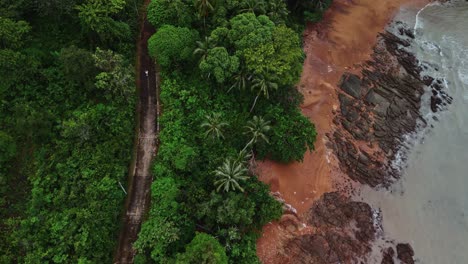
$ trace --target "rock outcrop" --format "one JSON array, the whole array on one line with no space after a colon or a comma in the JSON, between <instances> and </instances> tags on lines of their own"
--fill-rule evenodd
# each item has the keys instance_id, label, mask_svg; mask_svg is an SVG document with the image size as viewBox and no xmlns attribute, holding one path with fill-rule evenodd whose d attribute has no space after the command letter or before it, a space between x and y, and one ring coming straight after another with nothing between
<instances>
[{"instance_id":1,"label":"rock outcrop","mask_svg":"<svg viewBox=\"0 0 468 264\"><path fill-rule=\"evenodd\" d=\"M400 23L397 30L401 36L388 32L380 34L380 43L375 47L372 60L368 61L361 72L362 78L349 72L343 75L338 86L342 89L338 93L340 108L334 120L336 128L334 134L328 135L343 170L353 180L372 187L379 186L387 186L399 176L398 170L390 166L403 142L406 134L414 132L420 123L423 127L427 122L420 116L421 98L425 91L426 86L431 87L433 95L430 104L431 109L435 112L442 107L450 103L452 99L443 90L443 82L428 76L421 77L421 73L425 66L420 66L416 58L406 48L410 46L410 41L414 36L411 30L406 28Z\"/></svg>"},{"instance_id":2,"label":"rock outcrop","mask_svg":"<svg viewBox=\"0 0 468 264\"><path fill-rule=\"evenodd\" d=\"M320 200L316 202L309 212L306 223L315 229L314 234L307 234L295 237L288 241L285 246L285 252L281 257L284 263L303 263L311 264L315 263L319 264L338 263L353 263L358 259L364 259L366 255L370 252L370 243L374 240L376 231L373 224L371 207L365 203L351 201L338 193L334 192L324 194Z\"/></svg>"}]
</instances>

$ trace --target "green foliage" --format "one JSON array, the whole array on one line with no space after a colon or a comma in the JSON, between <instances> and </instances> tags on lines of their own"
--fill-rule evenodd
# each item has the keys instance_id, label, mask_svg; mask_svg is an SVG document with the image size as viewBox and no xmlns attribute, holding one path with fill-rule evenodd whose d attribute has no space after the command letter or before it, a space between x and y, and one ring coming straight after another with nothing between
<instances>
[{"instance_id":1,"label":"green foliage","mask_svg":"<svg viewBox=\"0 0 468 264\"><path fill-rule=\"evenodd\" d=\"M223 127L227 126L229 124L226 122L221 121L221 114L219 113L211 113L213 114L206 115L206 121L201 124L201 127L208 129L205 133L206 136L210 136L213 138L224 138L223 133Z\"/></svg>"},{"instance_id":2,"label":"green foliage","mask_svg":"<svg viewBox=\"0 0 468 264\"><path fill-rule=\"evenodd\" d=\"M252 13L244 13L239 15L238 15L230 20L230 24L231 28L229 31L229 37L230 41L234 44L239 53L243 54L243 50L252 49L265 43L271 41L272 36L272 32L275 27L274 23L266 16L262 15L257 17Z\"/></svg>"},{"instance_id":3,"label":"green foliage","mask_svg":"<svg viewBox=\"0 0 468 264\"><path fill-rule=\"evenodd\" d=\"M148 47L150 55L157 60L160 65L165 68L168 68L174 64L180 63L190 59L195 48L195 44L198 38L197 32L186 28L176 27L169 25L165 25L158 30L148 41Z\"/></svg>"},{"instance_id":4,"label":"green foliage","mask_svg":"<svg viewBox=\"0 0 468 264\"><path fill-rule=\"evenodd\" d=\"M142 225L142 230L134 246L139 252L145 252L149 251L152 259L157 263L164 263L169 260L171 253L177 251L177 241L180 245L179 239L183 241L184 237L190 237L193 232L193 224L188 221L187 217L180 213L180 205L177 200L180 195L180 191L174 179L165 177L156 180L152 185L152 201L154 205L149 212L149 220Z\"/></svg>"},{"instance_id":5,"label":"green foliage","mask_svg":"<svg viewBox=\"0 0 468 264\"><path fill-rule=\"evenodd\" d=\"M0 17L0 48L4 49L7 48L15 49L20 48L23 44L23 39L26 34L29 33L30 29L31 29L28 23L24 21L14 21L10 19L6 18Z\"/></svg>"},{"instance_id":6,"label":"green foliage","mask_svg":"<svg viewBox=\"0 0 468 264\"><path fill-rule=\"evenodd\" d=\"M58 61L62 69L63 74L66 79L71 80L82 86L89 87L94 83L93 77L96 75L97 71L93 57L91 52L84 49L77 48L76 46L70 46L62 49L59 55Z\"/></svg>"},{"instance_id":7,"label":"green foliage","mask_svg":"<svg viewBox=\"0 0 468 264\"><path fill-rule=\"evenodd\" d=\"M154 27L159 28L165 25L170 25L182 27L189 27L193 19L193 11L190 7L187 1L181 0L152 0L148 6L147 11L147 19Z\"/></svg>"},{"instance_id":8,"label":"green foliage","mask_svg":"<svg viewBox=\"0 0 468 264\"><path fill-rule=\"evenodd\" d=\"M245 134L249 135L251 138L244 148L245 149L250 146L257 143L262 141L268 143L269 143L267 136L265 134L271 129L270 122L263 119L262 117L254 116L252 120L250 120L247 124L247 126L245 126L246 130Z\"/></svg>"},{"instance_id":9,"label":"green foliage","mask_svg":"<svg viewBox=\"0 0 468 264\"><path fill-rule=\"evenodd\" d=\"M252 157L261 158L268 157L283 162L301 160L308 147L312 149L315 138L314 126L298 110L302 98L293 86L298 81L304 58L298 33L286 26L288 11L284 1L225 0L216 2L194 1L194 5L203 21L193 21L190 25L179 22L179 18L166 16L162 8L152 12L158 16L153 24L161 25L149 42L149 51L162 68L161 101L164 107L164 112L161 118L160 146L153 170L158 181L169 177L178 187L177 208L172 210L173 215L163 219L158 215L150 215L139 235L147 242L139 249L142 255L149 255L158 263L219 263L212 256L212 246L208 252L197 242L198 236L210 236L212 242L224 247L227 259L220 263L260 263L256 254L256 240L263 225L282 216L282 205L269 195L269 188L257 179L248 168L252 161ZM193 232L182 232L177 224L191 222L199 234L193 238ZM197 41L198 37L192 29L175 26L193 26L204 34L203 41ZM159 208L161 201L153 197L151 212L164 211ZM189 233L190 239L180 239L180 234ZM200 76L214 77L212 81L208 81ZM165 193L160 187L152 192ZM158 240L153 237L164 237L165 241ZM191 67L198 60L198 68ZM160 245L166 248L154 251ZM249 110L256 113L251 117ZM192 238L192 243L185 245Z\"/></svg>"},{"instance_id":10,"label":"green foliage","mask_svg":"<svg viewBox=\"0 0 468 264\"><path fill-rule=\"evenodd\" d=\"M102 41L107 42L118 40L127 40L130 36L130 27L125 23L111 18L123 10L126 4L125 0L86 0L86 2L76 7L84 32L95 32Z\"/></svg>"},{"instance_id":11,"label":"green foliage","mask_svg":"<svg viewBox=\"0 0 468 264\"><path fill-rule=\"evenodd\" d=\"M307 149L313 150L316 137L316 132L313 124L297 110L287 112L279 107L271 106L267 111L266 117L271 120L273 128L268 135L271 144L259 144L257 149L259 157L263 158L267 157L283 163L287 163L293 161L301 161Z\"/></svg>"},{"instance_id":12,"label":"green foliage","mask_svg":"<svg viewBox=\"0 0 468 264\"><path fill-rule=\"evenodd\" d=\"M8 179L7 178L7 173L11 166L11 161L15 156L17 151L17 147L15 141L11 136L4 132L0 130L0 206L4 206L5 202L5 198L8 184L7 183Z\"/></svg>"},{"instance_id":13,"label":"green foliage","mask_svg":"<svg viewBox=\"0 0 468 264\"><path fill-rule=\"evenodd\" d=\"M73 12L73 8L76 6L77 0L50 0L46 1L38 1L35 3L35 7L39 15L44 16L49 16L60 17L65 15L69 15Z\"/></svg>"},{"instance_id":14,"label":"green foliage","mask_svg":"<svg viewBox=\"0 0 468 264\"><path fill-rule=\"evenodd\" d=\"M230 78L233 74L237 72L239 65L239 59L235 56L229 56L227 50L223 47L216 47L209 50L207 53L206 59L202 60L199 66L201 71L209 75L213 75L218 83L223 83Z\"/></svg>"},{"instance_id":15,"label":"green foliage","mask_svg":"<svg viewBox=\"0 0 468 264\"><path fill-rule=\"evenodd\" d=\"M247 170L241 162L230 159L226 159L223 164L214 171L214 173L218 179L214 183L218 192L222 189L225 192L233 191L237 189L244 193L244 189L240 186L239 182L248 179L247 172Z\"/></svg>"},{"instance_id":16,"label":"green foliage","mask_svg":"<svg viewBox=\"0 0 468 264\"><path fill-rule=\"evenodd\" d=\"M135 94L134 83L135 85L135 80L132 67L124 63L123 55L117 54L110 50L105 51L98 48L93 56L95 62L95 66L103 71L94 77L96 80L95 85L97 89L104 91L104 97L109 101L121 100L123 99L125 103L133 103L133 99Z\"/></svg>"},{"instance_id":17,"label":"green foliage","mask_svg":"<svg viewBox=\"0 0 468 264\"><path fill-rule=\"evenodd\" d=\"M194 3L195 7L198 11L198 15L201 17L207 17L210 13L214 11L214 4L212 4L216 1L208 0L195 0Z\"/></svg>"},{"instance_id":18,"label":"green foliage","mask_svg":"<svg viewBox=\"0 0 468 264\"><path fill-rule=\"evenodd\" d=\"M0 164L4 164L0 167L0 169L4 168L6 162L13 158L16 154L16 150L17 150L15 141L14 140L11 136L6 133L2 131L0 131Z\"/></svg>"},{"instance_id":19,"label":"green foliage","mask_svg":"<svg viewBox=\"0 0 468 264\"><path fill-rule=\"evenodd\" d=\"M134 59L122 57L134 53L135 47L134 40L114 34L114 29L127 35L137 22L126 1L22 1L5 0L0 2L0 129L0 204L0 263L111 263L119 226L120 214L125 196L118 183L124 183L130 162L133 139L135 99L134 90L134 67L128 63ZM111 68L107 68L96 62L92 54L99 56L103 49L110 55L100 61L111 59ZM84 34L80 34L80 21L83 27ZM97 46L103 48L94 54ZM74 4L80 4L77 12ZM133 91L125 93L115 91Z\"/></svg>"},{"instance_id":20,"label":"green foliage","mask_svg":"<svg viewBox=\"0 0 468 264\"><path fill-rule=\"evenodd\" d=\"M264 76L268 79L281 85L286 86L295 84L299 79L302 68L303 53L299 44L299 38L294 31L284 26L278 26L271 33L271 39L263 43L248 47L242 52L248 69L255 75Z\"/></svg>"},{"instance_id":21,"label":"green foliage","mask_svg":"<svg viewBox=\"0 0 468 264\"><path fill-rule=\"evenodd\" d=\"M110 260L112 250L115 244L109 242L114 240L119 210L115 209L121 207L124 195L119 188L118 182L123 180L127 171L126 167L129 161L129 146L131 145L132 123L131 113L119 111L114 107L102 105L88 107L75 111L70 119L63 122L61 132L62 137L56 143L56 147L48 149L43 148L38 159L38 171L31 180L32 186L31 204L27 213L32 216L22 221L21 235L28 241L25 259L36 260L42 262L75 262L79 259L96 262Z\"/></svg>"},{"instance_id":22,"label":"green foliage","mask_svg":"<svg viewBox=\"0 0 468 264\"><path fill-rule=\"evenodd\" d=\"M303 22L309 21L310 22L317 22L322 19L323 14L332 4L333 0L289 0L289 4L291 8L293 13L295 14L297 18Z\"/></svg>"},{"instance_id":23,"label":"green foliage","mask_svg":"<svg viewBox=\"0 0 468 264\"><path fill-rule=\"evenodd\" d=\"M193 240L187 245L186 250L183 254L178 254L176 262L178 264L227 264L228 260L224 248L220 244L217 239L207 234L201 233L197 233Z\"/></svg>"}]
</instances>

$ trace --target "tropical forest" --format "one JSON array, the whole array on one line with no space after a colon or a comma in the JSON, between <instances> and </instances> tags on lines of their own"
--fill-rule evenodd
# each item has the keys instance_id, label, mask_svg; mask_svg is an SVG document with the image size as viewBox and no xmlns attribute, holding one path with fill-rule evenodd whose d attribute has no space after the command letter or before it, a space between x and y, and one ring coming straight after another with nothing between
<instances>
[{"instance_id":1,"label":"tropical forest","mask_svg":"<svg viewBox=\"0 0 468 264\"><path fill-rule=\"evenodd\" d=\"M256 253L256 241L262 234L262 226L283 216L284 205L272 196L268 185L259 180L256 168L259 161L270 160L283 164L302 161L305 153L314 150L316 132L314 124L300 112L303 97L297 88L305 59L302 36L307 24L319 22L332 0L0 0L0 263L107 263L248 264L261 263Z\"/></svg>"}]
</instances>

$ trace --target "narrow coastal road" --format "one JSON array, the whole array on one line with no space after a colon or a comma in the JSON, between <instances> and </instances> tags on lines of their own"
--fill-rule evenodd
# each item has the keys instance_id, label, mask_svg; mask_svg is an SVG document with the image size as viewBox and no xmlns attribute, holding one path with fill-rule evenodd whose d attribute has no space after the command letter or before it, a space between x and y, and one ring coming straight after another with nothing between
<instances>
[{"instance_id":1,"label":"narrow coastal road","mask_svg":"<svg viewBox=\"0 0 468 264\"><path fill-rule=\"evenodd\" d=\"M135 241L140 230L143 218L148 209L150 200L150 189L152 181L152 177L150 173L150 168L151 162L157 151L157 140L158 130L156 121L158 114L158 104L157 99L159 87L158 74L156 71L155 63L150 57L148 53L147 40L156 31L145 18L141 29L138 47L138 61L137 68L138 72L137 81L139 88L138 116L139 120L137 147L135 166L129 181L128 193L125 205L126 211L122 219L123 223L121 229L117 250L115 255L114 262L120 264L133 263L134 258L136 251L131 247Z\"/></svg>"}]
</instances>

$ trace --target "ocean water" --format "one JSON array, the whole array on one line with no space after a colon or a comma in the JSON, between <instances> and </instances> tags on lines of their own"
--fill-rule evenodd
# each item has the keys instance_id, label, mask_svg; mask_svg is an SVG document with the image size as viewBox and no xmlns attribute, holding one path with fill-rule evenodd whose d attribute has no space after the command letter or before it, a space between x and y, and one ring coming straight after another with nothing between
<instances>
[{"instance_id":1,"label":"ocean water","mask_svg":"<svg viewBox=\"0 0 468 264\"><path fill-rule=\"evenodd\" d=\"M405 154L407 158L402 169L403 178L389 189L376 191L364 187L359 198L382 210L383 218L382 223L385 236L398 242L409 243L413 246L417 263L432 264L468 264L468 2L464 0L445 4L431 4L420 10L402 8L397 18L414 28L416 39L411 49L422 63L429 66L425 74L443 79L447 94L453 97L453 103L444 110L435 114L431 113L429 106L430 90L424 97L425 103L420 112L430 123L427 127L408 137L409 150ZM434 115L438 120L434 120Z\"/></svg>"}]
</instances>

